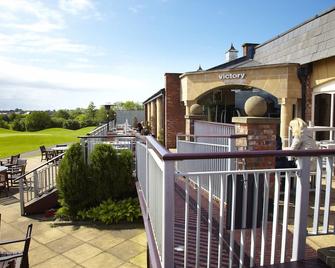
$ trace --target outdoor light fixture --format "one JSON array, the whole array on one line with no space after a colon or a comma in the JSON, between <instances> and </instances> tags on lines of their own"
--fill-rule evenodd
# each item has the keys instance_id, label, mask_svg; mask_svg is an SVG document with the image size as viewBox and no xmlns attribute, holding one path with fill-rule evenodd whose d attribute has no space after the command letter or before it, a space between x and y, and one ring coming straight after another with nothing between
<instances>
[{"instance_id":1,"label":"outdoor light fixture","mask_svg":"<svg viewBox=\"0 0 335 268\"><path fill-rule=\"evenodd\" d=\"M109 127L110 115L110 111L112 104L109 102L108 102L104 104L104 107L106 111L107 117L107 132L109 131Z\"/></svg>"}]
</instances>

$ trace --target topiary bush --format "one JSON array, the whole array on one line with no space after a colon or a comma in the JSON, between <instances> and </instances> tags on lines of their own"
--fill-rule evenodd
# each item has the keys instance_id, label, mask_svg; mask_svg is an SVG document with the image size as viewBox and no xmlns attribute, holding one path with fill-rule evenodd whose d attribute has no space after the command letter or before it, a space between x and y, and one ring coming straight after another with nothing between
<instances>
[{"instance_id":1,"label":"topiary bush","mask_svg":"<svg viewBox=\"0 0 335 268\"><path fill-rule=\"evenodd\" d=\"M69 214L69 216L75 216L79 210L90 207L94 205L93 192L96 183L92 181L88 175L88 170L87 166L84 161L82 148L80 144L78 143L72 145L67 151L60 165L59 172L57 178L57 187L59 191L59 198L61 204Z\"/></svg>"}]
</instances>

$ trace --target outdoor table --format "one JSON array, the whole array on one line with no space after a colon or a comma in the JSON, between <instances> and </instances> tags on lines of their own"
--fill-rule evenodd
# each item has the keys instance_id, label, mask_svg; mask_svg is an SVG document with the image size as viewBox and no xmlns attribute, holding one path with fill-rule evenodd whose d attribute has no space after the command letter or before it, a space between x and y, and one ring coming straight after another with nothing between
<instances>
[{"instance_id":1,"label":"outdoor table","mask_svg":"<svg viewBox=\"0 0 335 268\"><path fill-rule=\"evenodd\" d=\"M4 166L0 166L0 173L5 173L8 169L8 167Z\"/></svg>"},{"instance_id":2,"label":"outdoor table","mask_svg":"<svg viewBox=\"0 0 335 268\"><path fill-rule=\"evenodd\" d=\"M52 147L51 150L58 152L63 152L69 149L69 146L59 146L57 147Z\"/></svg>"}]
</instances>

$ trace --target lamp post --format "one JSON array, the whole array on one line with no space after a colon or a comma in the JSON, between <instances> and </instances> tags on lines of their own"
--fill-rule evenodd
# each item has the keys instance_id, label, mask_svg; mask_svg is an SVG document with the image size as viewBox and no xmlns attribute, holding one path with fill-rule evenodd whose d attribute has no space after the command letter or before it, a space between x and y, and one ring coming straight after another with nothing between
<instances>
[{"instance_id":1,"label":"lamp post","mask_svg":"<svg viewBox=\"0 0 335 268\"><path fill-rule=\"evenodd\" d=\"M110 114L110 110L111 106L112 106L110 102L108 102L104 105L105 111L106 109L107 119L107 133L109 132L109 128Z\"/></svg>"}]
</instances>

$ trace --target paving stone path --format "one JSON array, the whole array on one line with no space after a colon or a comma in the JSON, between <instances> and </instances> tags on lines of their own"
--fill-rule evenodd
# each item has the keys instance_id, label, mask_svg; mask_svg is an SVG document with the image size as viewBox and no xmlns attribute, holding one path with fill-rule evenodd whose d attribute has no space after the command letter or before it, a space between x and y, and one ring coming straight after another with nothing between
<instances>
[{"instance_id":1,"label":"paving stone path","mask_svg":"<svg viewBox=\"0 0 335 268\"><path fill-rule=\"evenodd\" d=\"M28 224L33 223L32 241L30 245L29 256L30 267L37 268L45 267L49 268L56 267L97 267L101 268L106 267L110 268L114 267L129 268L147 267L146 260L146 249L147 241L143 225L139 224L109 226L89 224L85 223L81 224L77 223L55 221L42 215L27 217L20 216L20 206L18 201L11 204L7 204L3 202L7 197L1 192L0 201L0 211L1 217L0 236L0 240L15 239L20 239L24 237ZM28 158L28 171L42 163L39 156ZM14 244L0 249L0 251L5 250L15 251L22 250L23 244Z\"/></svg>"}]
</instances>

